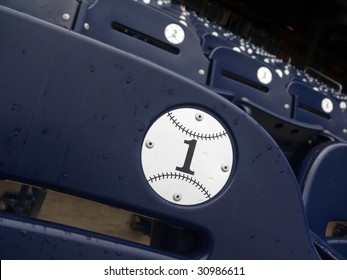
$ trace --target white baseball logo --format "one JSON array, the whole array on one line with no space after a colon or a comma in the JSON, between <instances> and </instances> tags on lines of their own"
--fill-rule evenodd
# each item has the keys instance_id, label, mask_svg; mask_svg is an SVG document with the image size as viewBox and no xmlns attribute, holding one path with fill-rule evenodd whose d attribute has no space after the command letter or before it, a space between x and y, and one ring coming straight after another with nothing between
<instances>
[{"instance_id":1,"label":"white baseball logo","mask_svg":"<svg viewBox=\"0 0 347 280\"><path fill-rule=\"evenodd\" d=\"M179 108L166 113L155 121L146 134L142 147L142 152L141 156L143 171L148 182L152 189L161 197L170 202L181 205L194 205L202 203L212 198L219 193L226 183L230 175L233 164L233 151L230 139L226 131L220 122L215 118L206 112L192 108Z\"/></svg>"}]
</instances>

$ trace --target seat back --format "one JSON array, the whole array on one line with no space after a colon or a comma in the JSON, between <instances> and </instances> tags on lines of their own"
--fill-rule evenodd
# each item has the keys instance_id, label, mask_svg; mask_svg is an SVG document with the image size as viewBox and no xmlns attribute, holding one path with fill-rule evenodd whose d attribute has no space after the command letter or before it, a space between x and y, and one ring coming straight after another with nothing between
<instances>
[{"instance_id":1,"label":"seat back","mask_svg":"<svg viewBox=\"0 0 347 280\"><path fill-rule=\"evenodd\" d=\"M232 91L235 95L235 99L242 100L240 99L248 100L262 109L266 111L270 111L274 114L284 117L290 118L291 112L292 97L285 89L285 84L275 71L269 67L266 63L253 59L250 56L237 52L230 48L224 47L219 47L214 49L210 55L212 66L210 82L211 86Z\"/></svg>"},{"instance_id":2,"label":"seat back","mask_svg":"<svg viewBox=\"0 0 347 280\"><path fill-rule=\"evenodd\" d=\"M1 215L0 259L15 258L63 258L98 258L131 259L156 258L235 259L307 259L318 258L308 232L297 181L286 159L272 138L249 116L225 99L189 80L148 61L85 36L4 7L0 7L0 39L1 84L0 91L0 133L1 177L73 195L134 212L146 217L192 231L198 235L200 241L195 251L188 256L165 251L161 246L153 248L68 227L37 220ZM172 193L172 188L189 184ZM227 149L221 151L218 141ZM175 131L173 138L166 130ZM207 131L201 131L199 126L206 127ZM199 172L206 162L208 167ZM196 130L189 128L190 122ZM220 157L212 160L217 153ZM151 156L152 150L157 156Z\"/></svg>"},{"instance_id":3,"label":"seat back","mask_svg":"<svg viewBox=\"0 0 347 280\"><path fill-rule=\"evenodd\" d=\"M172 16L164 11L134 1L114 0L103 0L88 8L84 21L88 23L90 28L86 29L82 29L82 33L86 36L93 38L122 50L144 58L202 84L206 83L209 62L202 52L199 39L195 33L187 26L181 23L179 18Z\"/></svg>"},{"instance_id":4,"label":"seat back","mask_svg":"<svg viewBox=\"0 0 347 280\"><path fill-rule=\"evenodd\" d=\"M346 185L347 179L346 165L347 159L347 144L343 143L331 143L316 147L306 158L301 168L300 177L300 184L302 189L304 205L310 229L321 239L328 243L346 258L347 256L347 241L346 236L340 236L328 233L328 226L330 222L347 223L347 189Z\"/></svg>"},{"instance_id":5,"label":"seat back","mask_svg":"<svg viewBox=\"0 0 347 280\"><path fill-rule=\"evenodd\" d=\"M345 108L339 104L342 103L338 99L331 95L325 94L315 90L310 85L297 81L293 81L288 86L288 91L294 98L296 104L294 118L298 121L310 124L320 125L328 132L336 138L345 141L347 140L346 131L346 123L347 121Z\"/></svg>"}]
</instances>

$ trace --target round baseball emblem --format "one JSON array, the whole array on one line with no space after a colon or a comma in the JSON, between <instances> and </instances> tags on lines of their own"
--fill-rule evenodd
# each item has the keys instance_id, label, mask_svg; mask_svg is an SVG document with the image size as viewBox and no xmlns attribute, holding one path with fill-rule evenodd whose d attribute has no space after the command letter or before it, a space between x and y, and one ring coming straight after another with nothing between
<instances>
[{"instance_id":1,"label":"round baseball emblem","mask_svg":"<svg viewBox=\"0 0 347 280\"><path fill-rule=\"evenodd\" d=\"M257 76L259 81L264 84L269 84L272 80L272 74L269 68L265 67L260 67L257 72Z\"/></svg>"},{"instance_id":2,"label":"round baseball emblem","mask_svg":"<svg viewBox=\"0 0 347 280\"><path fill-rule=\"evenodd\" d=\"M180 44L184 41L185 37L185 33L183 29L180 25L173 23L166 26L164 32L166 39L171 43L176 45Z\"/></svg>"},{"instance_id":3,"label":"round baseball emblem","mask_svg":"<svg viewBox=\"0 0 347 280\"><path fill-rule=\"evenodd\" d=\"M145 137L142 147L142 152L141 157L144 174L151 188L161 197L169 202L181 205L195 205L205 202L217 195L225 185L231 173L233 165L233 150L230 138L225 129L219 121L211 115L204 111L191 108L179 108L166 113L157 119L150 128Z\"/></svg>"}]
</instances>

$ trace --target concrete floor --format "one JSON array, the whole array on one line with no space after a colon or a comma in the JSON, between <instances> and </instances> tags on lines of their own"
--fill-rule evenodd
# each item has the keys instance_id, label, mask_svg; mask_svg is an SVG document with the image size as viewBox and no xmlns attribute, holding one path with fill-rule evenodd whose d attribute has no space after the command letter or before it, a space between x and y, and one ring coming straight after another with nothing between
<instances>
[{"instance_id":1,"label":"concrete floor","mask_svg":"<svg viewBox=\"0 0 347 280\"><path fill-rule=\"evenodd\" d=\"M128 240L144 244L149 244L149 237L141 233L142 232L132 230L130 225L132 214L123 210L72 196L52 191L48 191L44 202L37 218L39 219L67 225L95 232L117 237ZM10 181L5 180L0 182L0 197L4 192L9 191L17 192L20 188L20 184Z\"/></svg>"}]
</instances>

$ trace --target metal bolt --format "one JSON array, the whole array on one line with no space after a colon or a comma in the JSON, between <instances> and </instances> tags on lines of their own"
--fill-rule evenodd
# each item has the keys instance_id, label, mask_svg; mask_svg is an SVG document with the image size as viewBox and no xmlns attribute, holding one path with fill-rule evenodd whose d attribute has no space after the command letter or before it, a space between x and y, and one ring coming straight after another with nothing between
<instances>
[{"instance_id":1,"label":"metal bolt","mask_svg":"<svg viewBox=\"0 0 347 280\"><path fill-rule=\"evenodd\" d=\"M89 30L90 29L90 25L88 23L84 23L84 28L85 30Z\"/></svg>"},{"instance_id":2,"label":"metal bolt","mask_svg":"<svg viewBox=\"0 0 347 280\"><path fill-rule=\"evenodd\" d=\"M64 21L68 21L70 19L70 15L68 13L64 13L62 16L62 18Z\"/></svg>"},{"instance_id":3,"label":"metal bolt","mask_svg":"<svg viewBox=\"0 0 347 280\"><path fill-rule=\"evenodd\" d=\"M222 164L221 168L223 172L228 172L230 169L229 165L225 164Z\"/></svg>"},{"instance_id":4,"label":"metal bolt","mask_svg":"<svg viewBox=\"0 0 347 280\"><path fill-rule=\"evenodd\" d=\"M182 199L182 195L178 193L174 193L173 196L174 201L180 201Z\"/></svg>"},{"instance_id":5,"label":"metal bolt","mask_svg":"<svg viewBox=\"0 0 347 280\"><path fill-rule=\"evenodd\" d=\"M201 113L196 113L195 117L197 121L202 121L204 118L203 114Z\"/></svg>"},{"instance_id":6,"label":"metal bolt","mask_svg":"<svg viewBox=\"0 0 347 280\"><path fill-rule=\"evenodd\" d=\"M205 71L203 69L199 69L198 73L200 73L198 74L202 76L205 75Z\"/></svg>"},{"instance_id":7,"label":"metal bolt","mask_svg":"<svg viewBox=\"0 0 347 280\"><path fill-rule=\"evenodd\" d=\"M145 143L146 147L150 149L154 147L154 142L150 140L147 140Z\"/></svg>"}]
</instances>

